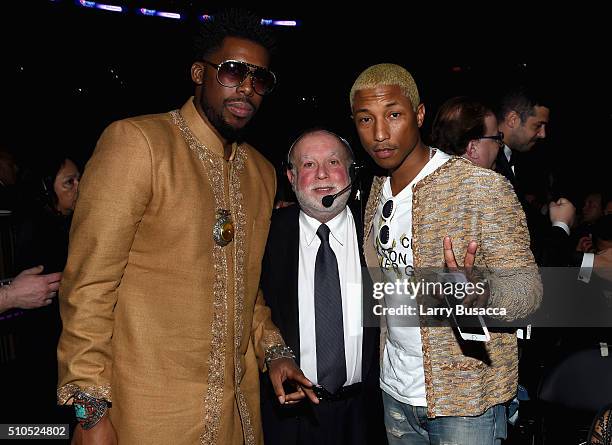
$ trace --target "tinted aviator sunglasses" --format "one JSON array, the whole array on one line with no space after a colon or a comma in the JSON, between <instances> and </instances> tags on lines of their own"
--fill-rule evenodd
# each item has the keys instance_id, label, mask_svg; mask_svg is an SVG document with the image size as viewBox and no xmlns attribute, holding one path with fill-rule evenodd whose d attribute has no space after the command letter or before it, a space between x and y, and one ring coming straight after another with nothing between
<instances>
[{"instance_id":1,"label":"tinted aviator sunglasses","mask_svg":"<svg viewBox=\"0 0 612 445\"><path fill-rule=\"evenodd\" d=\"M218 65L206 60L201 60L205 63L215 68L217 71L216 77L219 84L226 87L233 88L242 85L246 79L250 74L252 81L252 86L255 92L260 95L264 95L268 94L274 89L276 82L276 78L273 72L267 69L241 61L233 60L227 60L220 63Z\"/></svg>"},{"instance_id":2,"label":"tinted aviator sunglasses","mask_svg":"<svg viewBox=\"0 0 612 445\"><path fill-rule=\"evenodd\" d=\"M384 222L379 229L378 238L380 245L383 249L388 249L392 247L393 240L391 236L391 232L389 222L394 215L396 208L396 202L393 198L389 198L384 204L382 208L381 215Z\"/></svg>"}]
</instances>

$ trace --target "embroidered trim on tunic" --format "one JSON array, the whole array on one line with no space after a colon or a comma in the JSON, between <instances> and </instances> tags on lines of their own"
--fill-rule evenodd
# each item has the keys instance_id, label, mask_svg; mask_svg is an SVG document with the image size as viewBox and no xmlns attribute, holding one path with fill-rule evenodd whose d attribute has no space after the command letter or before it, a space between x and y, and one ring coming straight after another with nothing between
<instances>
[{"instance_id":1,"label":"embroidered trim on tunic","mask_svg":"<svg viewBox=\"0 0 612 445\"><path fill-rule=\"evenodd\" d=\"M243 374L240 359L240 346L242 341L245 286L245 227L246 215L242 205L243 197L240 187L240 174L243 170L246 160L246 151L238 146L230 181L230 206L234 214L235 227L234 274L235 287L234 291L235 301L234 310L235 366L235 389L243 430L245 445L255 445L255 436L248 406L240 385L240 380Z\"/></svg>"},{"instance_id":2,"label":"embroidered trim on tunic","mask_svg":"<svg viewBox=\"0 0 612 445\"><path fill-rule=\"evenodd\" d=\"M218 443L218 434L221 421L221 411L223 396L225 369L225 340L227 336L227 312L228 308L227 295L227 262L223 247L214 243L212 253L215 272L215 277L213 285L213 317L212 317L210 354L208 358L208 367L207 390L204 400L204 430L200 437L200 443L214 445ZM215 209L224 208L224 197L225 189L223 173L223 160L215 155L194 136L178 109L170 113L174 123L178 127L189 147L198 157L202 163L214 195L215 203Z\"/></svg>"}]
</instances>

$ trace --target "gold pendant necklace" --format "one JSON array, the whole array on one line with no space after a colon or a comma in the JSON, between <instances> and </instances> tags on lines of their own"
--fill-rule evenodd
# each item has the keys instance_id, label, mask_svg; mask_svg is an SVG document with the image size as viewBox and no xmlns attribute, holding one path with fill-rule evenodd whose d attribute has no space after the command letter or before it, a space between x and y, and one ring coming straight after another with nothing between
<instances>
[{"instance_id":1,"label":"gold pendant necklace","mask_svg":"<svg viewBox=\"0 0 612 445\"><path fill-rule=\"evenodd\" d=\"M218 209L216 213L216 221L213 227L213 237L216 243L222 247L228 244L233 240L234 236L234 226L233 222L231 218L230 211L223 209Z\"/></svg>"},{"instance_id":2,"label":"gold pendant necklace","mask_svg":"<svg viewBox=\"0 0 612 445\"><path fill-rule=\"evenodd\" d=\"M216 210L215 209L216 220L212 229L212 235L216 244L223 247L233 241L235 233L235 228L233 220L225 202L224 189L225 180L223 176L223 167L214 155L212 156L209 149L197 140L178 111L173 111L172 114L173 119L178 126L191 149L195 151L199 158L206 166L210 184L213 192ZM233 194L231 179L230 181L230 195Z\"/></svg>"}]
</instances>

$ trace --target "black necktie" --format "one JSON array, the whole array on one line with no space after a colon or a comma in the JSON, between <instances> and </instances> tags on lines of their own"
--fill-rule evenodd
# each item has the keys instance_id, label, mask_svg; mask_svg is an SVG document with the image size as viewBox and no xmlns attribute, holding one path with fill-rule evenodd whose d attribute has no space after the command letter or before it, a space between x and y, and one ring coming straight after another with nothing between
<instances>
[{"instance_id":1,"label":"black necktie","mask_svg":"<svg viewBox=\"0 0 612 445\"><path fill-rule=\"evenodd\" d=\"M336 257L329 243L329 228L323 223L316 232L321 241L316 257L314 281L316 348L318 383L331 393L335 393L346 381L346 367L344 337L342 304L341 291L338 268Z\"/></svg>"}]
</instances>

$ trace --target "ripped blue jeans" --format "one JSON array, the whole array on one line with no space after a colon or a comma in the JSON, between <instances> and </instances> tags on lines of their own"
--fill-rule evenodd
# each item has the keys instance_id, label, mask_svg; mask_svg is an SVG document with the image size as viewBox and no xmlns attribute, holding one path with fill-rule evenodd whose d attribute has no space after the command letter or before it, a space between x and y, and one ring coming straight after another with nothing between
<instances>
[{"instance_id":1,"label":"ripped blue jeans","mask_svg":"<svg viewBox=\"0 0 612 445\"><path fill-rule=\"evenodd\" d=\"M502 404L491 407L480 416L466 417L457 416L451 417L440 417L429 419L426 414L426 407L411 406L398 401L383 391L384 417L389 445L501 445L502 439L506 439L506 407Z\"/></svg>"}]
</instances>

